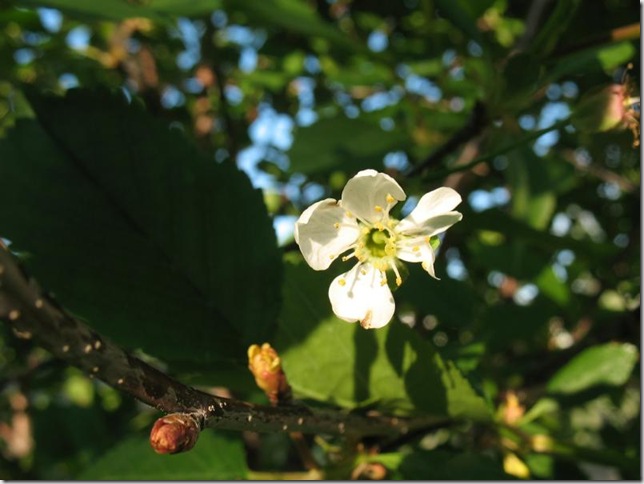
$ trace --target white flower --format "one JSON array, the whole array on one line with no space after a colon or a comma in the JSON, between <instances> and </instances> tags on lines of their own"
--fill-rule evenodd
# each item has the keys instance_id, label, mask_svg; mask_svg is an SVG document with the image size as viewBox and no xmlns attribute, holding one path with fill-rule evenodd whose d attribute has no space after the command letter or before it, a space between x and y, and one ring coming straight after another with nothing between
<instances>
[{"instance_id":1,"label":"white flower","mask_svg":"<svg viewBox=\"0 0 644 484\"><path fill-rule=\"evenodd\" d=\"M434 256L438 241L437 235L462 219L462 214L453 210L461 201L460 195L451 188L442 187L424 195L414 210L401 221L389 217L389 211L398 202L406 199L405 193L395 180L388 175L365 169L349 180L344 189L340 202L330 198L317 202L304 211L295 224L294 236L307 263L315 270L326 270L334 260L347 251L352 251L341 259L345 261L355 257L358 262L352 269L334 279L329 289L329 296L334 313L340 318L349 322L359 321L364 328L377 328L385 326L393 317L395 305L391 291L387 283L387 273L394 277L397 286L403 282L399 271L400 261L420 262L425 270L434 278Z\"/></svg>"}]
</instances>

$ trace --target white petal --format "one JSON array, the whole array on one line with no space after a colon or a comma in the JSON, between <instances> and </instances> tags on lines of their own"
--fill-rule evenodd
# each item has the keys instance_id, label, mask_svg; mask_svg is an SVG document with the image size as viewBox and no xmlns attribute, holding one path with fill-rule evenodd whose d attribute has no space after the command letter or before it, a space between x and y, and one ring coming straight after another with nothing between
<instances>
[{"instance_id":1,"label":"white petal","mask_svg":"<svg viewBox=\"0 0 644 484\"><path fill-rule=\"evenodd\" d=\"M405 233L417 231L424 227L430 228L433 233L425 235L434 235L442 232L461 219L462 215L458 212L451 211L462 201L461 196L453 189L446 187L441 187L426 194L422 197L412 212L404 219L399 223L396 230L400 233ZM450 217L444 218L445 215Z\"/></svg>"},{"instance_id":2,"label":"white petal","mask_svg":"<svg viewBox=\"0 0 644 484\"><path fill-rule=\"evenodd\" d=\"M329 297L334 312L339 318L349 322L359 321L364 328L379 328L388 324L394 314L395 305L391 291L387 284L381 284L383 275L369 264L357 264L352 270L335 278L329 288Z\"/></svg>"},{"instance_id":3,"label":"white petal","mask_svg":"<svg viewBox=\"0 0 644 484\"><path fill-rule=\"evenodd\" d=\"M435 254L429 243L418 238L417 243L413 243L413 241L407 241L399 244L397 252L397 257L404 261L414 263L421 263L424 270L426 270L430 276L437 279L434 269Z\"/></svg>"},{"instance_id":4,"label":"white petal","mask_svg":"<svg viewBox=\"0 0 644 484\"><path fill-rule=\"evenodd\" d=\"M378 222L388 215L388 209L394 206L398 201L402 201L406 199L406 195L398 183L389 175L372 170L363 170L358 173L351 179L347 183L342 193L342 206L349 211L366 221L372 223ZM393 201L388 204L388 195L393 196Z\"/></svg>"},{"instance_id":5,"label":"white petal","mask_svg":"<svg viewBox=\"0 0 644 484\"><path fill-rule=\"evenodd\" d=\"M345 210L338 205L336 200L330 198L318 202L306 209L295 223L294 236L307 263L315 270L323 270L328 268L335 258L350 248L357 240L360 234L360 230L355 219L347 217Z\"/></svg>"}]
</instances>

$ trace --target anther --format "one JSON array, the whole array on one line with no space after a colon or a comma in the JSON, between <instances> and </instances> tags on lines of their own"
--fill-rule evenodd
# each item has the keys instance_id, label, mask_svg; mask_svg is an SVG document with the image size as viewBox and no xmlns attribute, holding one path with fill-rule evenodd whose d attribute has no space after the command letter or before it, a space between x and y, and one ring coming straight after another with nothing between
<instances>
[{"instance_id":1,"label":"anther","mask_svg":"<svg viewBox=\"0 0 644 484\"><path fill-rule=\"evenodd\" d=\"M101 349L99 348L103 345L102 344L100 340L96 340L94 343L94 347L96 350Z\"/></svg>"},{"instance_id":2,"label":"anther","mask_svg":"<svg viewBox=\"0 0 644 484\"><path fill-rule=\"evenodd\" d=\"M421 249L420 248L419 246L415 246L411 249L415 252L417 252Z\"/></svg>"},{"instance_id":3,"label":"anther","mask_svg":"<svg viewBox=\"0 0 644 484\"><path fill-rule=\"evenodd\" d=\"M96 366L92 368L92 372L95 373L97 373L99 371L99 367L97 366Z\"/></svg>"},{"instance_id":4,"label":"anther","mask_svg":"<svg viewBox=\"0 0 644 484\"><path fill-rule=\"evenodd\" d=\"M297 421L298 425L302 425L304 423L304 419L301 417L297 419L299 420Z\"/></svg>"},{"instance_id":5,"label":"anther","mask_svg":"<svg viewBox=\"0 0 644 484\"><path fill-rule=\"evenodd\" d=\"M35 307L40 309L41 308L42 308L44 304L42 299L37 299L35 302Z\"/></svg>"},{"instance_id":6,"label":"anther","mask_svg":"<svg viewBox=\"0 0 644 484\"><path fill-rule=\"evenodd\" d=\"M373 208L378 212L382 212L383 210L383 208L381 206L377 205Z\"/></svg>"},{"instance_id":7,"label":"anther","mask_svg":"<svg viewBox=\"0 0 644 484\"><path fill-rule=\"evenodd\" d=\"M13 321L17 320L20 316L20 311L18 310L13 310L8 313L9 320Z\"/></svg>"},{"instance_id":8,"label":"anther","mask_svg":"<svg viewBox=\"0 0 644 484\"><path fill-rule=\"evenodd\" d=\"M391 194L387 194L386 198L386 202L389 204L394 203L395 199Z\"/></svg>"},{"instance_id":9,"label":"anther","mask_svg":"<svg viewBox=\"0 0 644 484\"><path fill-rule=\"evenodd\" d=\"M92 346L91 344L87 344L84 348L84 353L88 354L89 353L92 351Z\"/></svg>"},{"instance_id":10,"label":"anther","mask_svg":"<svg viewBox=\"0 0 644 484\"><path fill-rule=\"evenodd\" d=\"M340 227L340 223L336 222L335 224L334 222L334 228L339 229Z\"/></svg>"},{"instance_id":11,"label":"anther","mask_svg":"<svg viewBox=\"0 0 644 484\"><path fill-rule=\"evenodd\" d=\"M124 379L123 378L119 378L117 381L117 384L122 385L124 383Z\"/></svg>"},{"instance_id":12,"label":"anther","mask_svg":"<svg viewBox=\"0 0 644 484\"><path fill-rule=\"evenodd\" d=\"M288 429L288 425L284 424L282 427L282 430L285 431Z\"/></svg>"},{"instance_id":13,"label":"anther","mask_svg":"<svg viewBox=\"0 0 644 484\"><path fill-rule=\"evenodd\" d=\"M342 278L338 280L338 284L341 286L345 286L346 284L346 280Z\"/></svg>"},{"instance_id":14,"label":"anther","mask_svg":"<svg viewBox=\"0 0 644 484\"><path fill-rule=\"evenodd\" d=\"M62 352L65 353L67 353L68 352L70 348L69 345L64 345L62 348Z\"/></svg>"}]
</instances>

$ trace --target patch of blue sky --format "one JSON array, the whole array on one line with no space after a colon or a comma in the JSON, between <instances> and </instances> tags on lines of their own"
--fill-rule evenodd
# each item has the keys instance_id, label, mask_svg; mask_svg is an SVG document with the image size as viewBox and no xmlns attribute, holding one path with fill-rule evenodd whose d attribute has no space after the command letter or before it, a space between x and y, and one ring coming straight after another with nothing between
<instances>
[{"instance_id":1,"label":"patch of blue sky","mask_svg":"<svg viewBox=\"0 0 644 484\"><path fill-rule=\"evenodd\" d=\"M25 65L30 63L36 58L36 54L34 50L30 48L22 48L14 50L13 57L15 62L21 65Z\"/></svg>"},{"instance_id":2,"label":"patch of blue sky","mask_svg":"<svg viewBox=\"0 0 644 484\"><path fill-rule=\"evenodd\" d=\"M69 73L64 73L59 76L58 81L59 85L65 90L73 88L79 86L79 80L75 74Z\"/></svg>"},{"instance_id":3,"label":"patch of blue sky","mask_svg":"<svg viewBox=\"0 0 644 484\"><path fill-rule=\"evenodd\" d=\"M302 190L302 194L301 201L307 207L312 204L322 199L326 195L326 190L324 186L318 183L310 182L303 186Z\"/></svg>"},{"instance_id":4,"label":"patch of blue sky","mask_svg":"<svg viewBox=\"0 0 644 484\"><path fill-rule=\"evenodd\" d=\"M200 39L205 31L205 25L199 21L193 21L187 18L179 18L177 21L177 29L173 34L181 39L185 46L185 50L177 55L177 65L183 70L188 70L194 67L199 61L201 57L200 44Z\"/></svg>"},{"instance_id":5,"label":"patch of blue sky","mask_svg":"<svg viewBox=\"0 0 644 484\"><path fill-rule=\"evenodd\" d=\"M249 135L253 143L257 145L274 146L283 150L288 150L291 146L293 142L293 133L294 123L292 118L285 114L277 113L272 107L262 107L260 111L259 115L249 128Z\"/></svg>"},{"instance_id":6,"label":"patch of blue sky","mask_svg":"<svg viewBox=\"0 0 644 484\"><path fill-rule=\"evenodd\" d=\"M191 77L185 79L182 83L184 89L189 93L198 94L202 92L204 88L203 84L195 77Z\"/></svg>"},{"instance_id":7,"label":"patch of blue sky","mask_svg":"<svg viewBox=\"0 0 644 484\"><path fill-rule=\"evenodd\" d=\"M383 165L388 169L393 169L401 172L407 170L410 166L409 160L407 154L402 151L397 151L395 152L390 152L385 155L383 161Z\"/></svg>"},{"instance_id":8,"label":"patch of blue sky","mask_svg":"<svg viewBox=\"0 0 644 484\"><path fill-rule=\"evenodd\" d=\"M211 22L213 26L219 29L225 27L228 21L228 16L224 10L219 9L214 11L211 15Z\"/></svg>"},{"instance_id":9,"label":"patch of blue sky","mask_svg":"<svg viewBox=\"0 0 644 484\"><path fill-rule=\"evenodd\" d=\"M562 88L559 84L555 83L552 83L547 86L545 93L547 98L551 101L558 101L561 97L563 93L563 89Z\"/></svg>"},{"instance_id":10,"label":"patch of blue sky","mask_svg":"<svg viewBox=\"0 0 644 484\"><path fill-rule=\"evenodd\" d=\"M490 209L490 208L502 206L508 203L510 199L510 192L504 187L497 187L489 191L483 190L481 189L472 191L468 197L468 202L475 212L479 212Z\"/></svg>"},{"instance_id":11,"label":"patch of blue sky","mask_svg":"<svg viewBox=\"0 0 644 484\"><path fill-rule=\"evenodd\" d=\"M367 45L370 50L374 52L382 52L387 49L389 41L387 35L383 31L379 30L375 30L369 35L367 41Z\"/></svg>"},{"instance_id":12,"label":"patch of blue sky","mask_svg":"<svg viewBox=\"0 0 644 484\"><path fill-rule=\"evenodd\" d=\"M238 64L239 69L244 73L248 73L252 72L256 69L258 61L258 51L253 47L246 46L242 48L239 59Z\"/></svg>"},{"instance_id":13,"label":"patch of blue sky","mask_svg":"<svg viewBox=\"0 0 644 484\"><path fill-rule=\"evenodd\" d=\"M318 58L312 55L307 55L304 60L304 69L310 74L316 74L321 72L321 66Z\"/></svg>"},{"instance_id":14,"label":"patch of blue sky","mask_svg":"<svg viewBox=\"0 0 644 484\"><path fill-rule=\"evenodd\" d=\"M169 109L175 108L181 106L185 104L185 95L178 89L174 86L168 84L163 91L161 97L161 103L164 108Z\"/></svg>"},{"instance_id":15,"label":"patch of blue sky","mask_svg":"<svg viewBox=\"0 0 644 484\"><path fill-rule=\"evenodd\" d=\"M226 41L245 47L253 47L257 49L261 48L265 42L268 34L263 30L260 29L254 30L248 27L234 24L235 25L230 25L223 30L223 34Z\"/></svg>"},{"instance_id":16,"label":"patch of blue sky","mask_svg":"<svg viewBox=\"0 0 644 484\"><path fill-rule=\"evenodd\" d=\"M400 214L401 218L403 218L407 216L414 209L418 203L419 199L419 197L412 195L407 198L404 202L400 210Z\"/></svg>"},{"instance_id":17,"label":"patch of blue sky","mask_svg":"<svg viewBox=\"0 0 644 484\"><path fill-rule=\"evenodd\" d=\"M232 105L236 105L240 104L243 100L244 96L243 92L238 86L232 85L226 85L224 89L225 96L228 103Z\"/></svg>"},{"instance_id":18,"label":"patch of blue sky","mask_svg":"<svg viewBox=\"0 0 644 484\"><path fill-rule=\"evenodd\" d=\"M265 158L266 146L252 145L240 151L237 156L237 166L249 176L253 187L261 189L267 189L276 187L274 177L258 168L258 163Z\"/></svg>"},{"instance_id":19,"label":"patch of blue sky","mask_svg":"<svg viewBox=\"0 0 644 484\"><path fill-rule=\"evenodd\" d=\"M381 128L385 131L392 131L395 127L395 121L390 117L384 117L379 120L379 124Z\"/></svg>"},{"instance_id":20,"label":"patch of blue sky","mask_svg":"<svg viewBox=\"0 0 644 484\"><path fill-rule=\"evenodd\" d=\"M273 220L273 226L276 233L278 246L282 246L290 242L293 238L294 229L295 223L298 217L291 215L276 215Z\"/></svg>"},{"instance_id":21,"label":"patch of blue sky","mask_svg":"<svg viewBox=\"0 0 644 484\"><path fill-rule=\"evenodd\" d=\"M313 109L309 108L300 108L296 114L296 118L295 119L298 126L306 127L312 125L317 121L319 117L317 113Z\"/></svg>"},{"instance_id":22,"label":"patch of blue sky","mask_svg":"<svg viewBox=\"0 0 644 484\"><path fill-rule=\"evenodd\" d=\"M409 74L405 79L405 88L408 92L422 96L430 102L438 102L442 97L442 91L436 84L429 80L415 74Z\"/></svg>"},{"instance_id":23,"label":"patch of blue sky","mask_svg":"<svg viewBox=\"0 0 644 484\"><path fill-rule=\"evenodd\" d=\"M531 131L531 130L535 129L537 122L535 116L528 114L523 114L525 115L521 115L518 119L519 126L523 129L527 131Z\"/></svg>"},{"instance_id":24,"label":"patch of blue sky","mask_svg":"<svg viewBox=\"0 0 644 484\"><path fill-rule=\"evenodd\" d=\"M579 93L579 89L576 83L575 83L571 81L566 81L562 83L562 92L564 97L571 99L573 99L577 97Z\"/></svg>"},{"instance_id":25,"label":"patch of blue sky","mask_svg":"<svg viewBox=\"0 0 644 484\"><path fill-rule=\"evenodd\" d=\"M445 251L445 255L447 262L446 269L448 277L458 280L465 280L469 274L460 256L459 250L453 247Z\"/></svg>"},{"instance_id":26,"label":"patch of blue sky","mask_svg":"<svg viewBox=\"0 0 644 484\"><path fill-rule=\"evenodd\" d=\"M91 37L91 30L87 26L81 25L69 31L66 37L66 42L69 47L76 50L85 50L89 45Z\"/></svg>"},{"instance_id":27,"label":"patch of blue sky","mask_svg":"<svg viewBox=\"0 0 644 484\"><path fill-rule=\"evenodd\" d=\"M538 129L543 129L552 125L556 122L567 118L570 114L570 109L567 103L563 102L549 102L542 108L537 125ZM537 155L542 156L546 154L550 148L558 142L560 137L558 130L554 130L543 135L536 140L533 146L533 150Z\"/></svg>"},{"instance_id":28,"label":"patch of blue sky","mask_svg":"<svg viewBox=\"0 0 644 484\"><path fill-rule=\"evenodd\" d=\"M539 290L537 286L531 283L529 283L522 286L514 293L513 300L517 305L526 306L532 303L534 299L538 296Z\"/></svg>"},{"instance_id":29,"label":"patch of blue sky","mask_svg":"<svg viewBox=\"0 0 644 484\"><path fill-rule=\"evenodd\" d=\"M48 31L52 33L56 33L61 29L63 20L63 15L59 10L48 8L38 8L37 11L40 21L43 27Z\"/></svg>"},{"instance_id":30,"label":"patch of blue sky","mask_svg":"<svg viewBox=\"0 0 644 484\"><path fill-rule=\"evenodd\" d=\"M37 46L42 44L51 38L47 35L39 32L23 31L22 34L22 38L24 41L26 43L33 46Z\"/></svg>"},{"instance_id":31,"label":"patch of blue sky","mask_svg":"<svg viewBox=\"0 0 644 484\"><path fill-rule=\"evenodd\" d=\"M397 104L403 96L403 91L400 87L396 88L392 88L391 90L378 92L366 97L362 102L361 105L362 110L366 112L370 112L378 110Z\"/></svg>"},{"instance_id":32,"label":"patch of blue sky","mask_svg":"<svg viewBox=\"0 0 644 484\"><path fill-rule=\"evenodd\" d=\"M572 226L572 222L570 218L567 214L560 212L553 217L550 230L552 234L562 237L568 234Z\"/></svg>"},{"instance_id":33,"label":"patch of blue sky","mask_svg":"<svg viewBox=\"0 0 644 484\"><path fill-rule=\"evenodd\" d=\"M441 59L444 66L451 66L454 62L456 60L457 54L455 50L453 49L448 49L444 51L444 52Z\"/></svg>"},{"instance_id":34,"label":"patch of blue sky","mask_svg":"<svg viewBox=\"0 0 644 484\"><path fill-rule=\"evenodd\" d=\"M469 54L474 57L481 57L483 53L483 50L481 46L476 42L472 40L470 40L467 45L467 49Z\"/></svg>"}]
</instances>

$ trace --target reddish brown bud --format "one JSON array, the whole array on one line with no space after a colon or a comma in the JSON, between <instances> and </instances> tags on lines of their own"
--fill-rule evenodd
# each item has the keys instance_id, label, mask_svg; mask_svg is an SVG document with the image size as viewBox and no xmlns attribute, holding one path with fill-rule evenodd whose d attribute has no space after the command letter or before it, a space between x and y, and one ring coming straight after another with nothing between
<instances>
[{"instance_id":1,"label":"reddish brown bud","mask_svg":"<svg viewBox=\"0 0 644 484\"><path fill-rule=\"evenodd\" d=\"M286 400L290 398L290 388L281 367L281 361L276 351L268 343L264 343L261 347L258 345L251 345L248 350L249 368L255 379L256 383L266 394L273 405Z\"/></svg>"},{"instance_id":2,"label":"reddish brown bud","mask_svg":"<svg viewBox=\"0 0 644 484\"><path fill-rule=\"evenodd\" d=\"M199 436L200 430L196 420L188 414L176 413L164 416L158 419L152 428L150 436L150 443L155 452L162 454L173 454L187 451L193 448Z\"/></svg>"}]
</instances>

